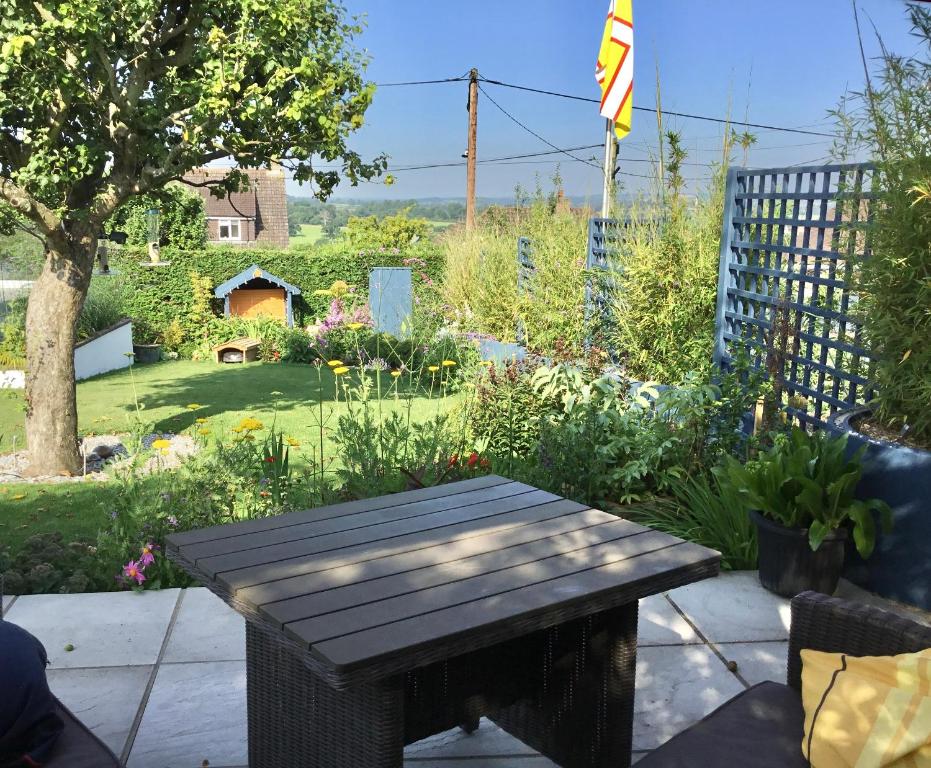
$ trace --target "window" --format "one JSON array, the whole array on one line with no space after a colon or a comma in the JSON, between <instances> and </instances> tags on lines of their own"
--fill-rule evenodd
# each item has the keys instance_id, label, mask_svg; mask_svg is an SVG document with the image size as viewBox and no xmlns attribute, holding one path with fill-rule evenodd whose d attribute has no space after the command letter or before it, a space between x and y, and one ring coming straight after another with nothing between
<instances>
[{"instance_id":1,"label":"window","mask_svg":"<svg viewBox=\"0 0 931 768\"><path fill-rule=\"evenodd\" d=\"M222 241L239 241L242 239L241 234L241 219L218 219L218 239Z\"/></svg>"}]
</instances>

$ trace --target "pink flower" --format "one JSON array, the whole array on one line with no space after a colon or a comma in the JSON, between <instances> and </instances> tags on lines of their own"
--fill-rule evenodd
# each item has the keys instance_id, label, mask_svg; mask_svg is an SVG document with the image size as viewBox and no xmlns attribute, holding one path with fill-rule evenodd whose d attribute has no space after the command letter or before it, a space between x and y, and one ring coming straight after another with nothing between
<instances>
[{"instance_id":1,"label":"pink flower","mask_svg":"<svg viewBox=\"0 0 931 768\"><path fill-rule=\"evenodd\" d=\"M154 547L151 543L147 543L141 550L140 564L143 568L154 562L154 556L153 551Z\"/></svg>"},{"instance_id":2,"label":"pink flower","mask_svg":"<svg viewBox=\"0 0 931 768\"><path fill-rule=\"evenodd\" d=\"M123 574L125 578L135 580L138 585L140 585L144 582L146 578L143 572L143 566L135 561L131 560L123 568Z\"/></svg>"}]
</instances>

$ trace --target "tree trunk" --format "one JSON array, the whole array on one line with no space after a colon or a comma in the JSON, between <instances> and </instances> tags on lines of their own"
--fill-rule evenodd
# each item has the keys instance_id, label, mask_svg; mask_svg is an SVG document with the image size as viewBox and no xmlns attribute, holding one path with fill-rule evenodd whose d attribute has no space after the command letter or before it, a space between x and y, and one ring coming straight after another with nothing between
<instances>
[{"instance_id":1,"label":"tree trunk","mask_svg":"<svg viewBox=\"0 0 931 768\"><path fill-rule=\"evenodd\" d=\"M31 289L26 318L26 434L29 459L28 476L81 472L83 461L78 444L74 357L77 322L85 300L92 273L96 248L96 237L91 231L73 231L49 238L49 248L41 274Z\"/></svg>"}]
</instances>

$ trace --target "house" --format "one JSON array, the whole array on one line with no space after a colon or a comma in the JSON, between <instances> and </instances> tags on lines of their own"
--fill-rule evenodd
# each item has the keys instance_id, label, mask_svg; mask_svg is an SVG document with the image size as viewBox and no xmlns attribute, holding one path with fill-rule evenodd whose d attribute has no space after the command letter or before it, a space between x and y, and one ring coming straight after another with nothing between
<instances>
[{"instance_id":1,"label":"house","mask_svg":"<svg viewBox=\"0 0 931 768\"><path fill-rule=\"evenodd\" d=\"M208 239L210 243L228 245L267 245L285 248L289 245L287 204L284 172L279 168L267 169L242 169L251 181L246 191L229 193L223 198L215 197L208 186L192 186L204 199L208 228ZM205 168L193 170L184 176L184 181L193 185L201 185L213 179L220 180L229 172L228 168Z\"/></svg>"},{"instance_id":2,"label":"house","mask_svg":"<svg viewBox=\"0 0 931 768\"><path fill-rule=\"evenodd\" d=\"M293 296L302 294L300 289L263 269L255 263L216 288L214 292L215 297L224 301L224 313L226 317L269 317L281 320L289 326L293 326Z\"/></svg>"}]
</instances>

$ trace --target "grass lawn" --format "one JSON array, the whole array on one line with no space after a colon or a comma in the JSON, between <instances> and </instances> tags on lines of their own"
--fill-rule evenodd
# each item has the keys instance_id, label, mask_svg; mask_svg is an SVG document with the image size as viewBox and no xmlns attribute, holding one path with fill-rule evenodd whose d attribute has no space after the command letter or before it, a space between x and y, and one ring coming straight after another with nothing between
<instances>
[{"instance_id":1,"label":"grass lawn","mask_svg":"<svg viewBox=\"0 0 931 768\"><path fill-rule=\"evenodd\" d=\"M214 434L231 437L230 429L246 416L253 416L268 425L273 423L307 447L318 444L318 399L322 394L326 432L333 433L338 415L346 412L346 404L335 400L334 374L322 368L322 388L318 383L316 369L310 365L253 363L244 365L217 365L211 362L176 361L134 366L132 378L128 370L100 376L77 384L79 429L83 435L128 432L134 410L133 379L142 411L141 418L157 432L177 432L192 426L197 417L207 417ZM107 501L115 490L105 482L51 484L10 484L0 487L0 545L15 544L33 533L60 529L67 538L79 535L93 537L108 511ZM0 400L0 451L6 452L24 447L22 392L6 390ZM424 421L452 406L454 399L422 395L413 400L411 414L414 421ZM292 462L299 467L303 450L292 452ZM196 403L204 406L196 411L187 410L186 405Z\"/></svg>"}]
</instances>

